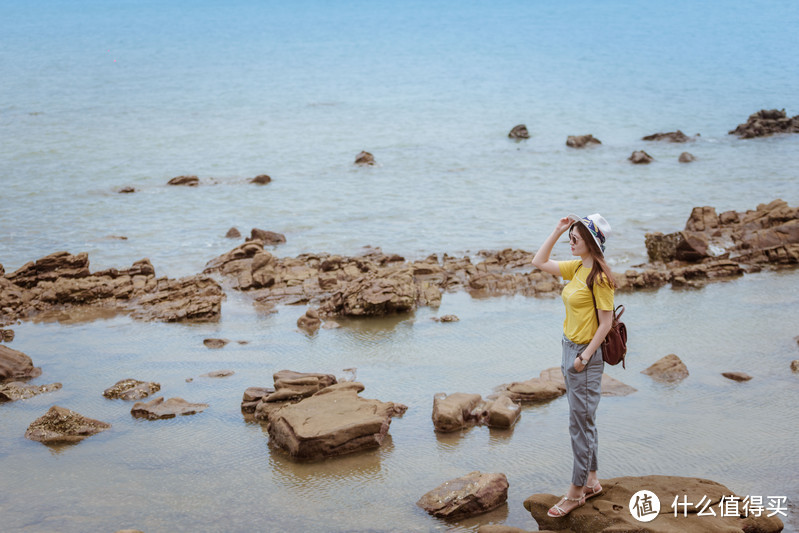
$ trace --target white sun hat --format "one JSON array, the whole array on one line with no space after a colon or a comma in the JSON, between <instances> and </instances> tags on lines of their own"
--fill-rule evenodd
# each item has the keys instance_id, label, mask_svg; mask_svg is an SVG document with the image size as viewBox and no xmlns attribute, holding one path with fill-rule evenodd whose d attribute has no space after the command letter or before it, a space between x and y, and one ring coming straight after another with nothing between
<instances>
[{"instance_id":1,"label":"white sun hat","mask_svg":"<svg viewBox=\"0 0 799 533\"><path fill-rule=\"evenodd\" d=\"M568 218L573 221L573 224L578 222L583 224L589 231L602 252L604 254L606 241L612 232L610 224L598 212L584 217L580 217L573 214L568 215Z\"/></svg>"}]
</instances>

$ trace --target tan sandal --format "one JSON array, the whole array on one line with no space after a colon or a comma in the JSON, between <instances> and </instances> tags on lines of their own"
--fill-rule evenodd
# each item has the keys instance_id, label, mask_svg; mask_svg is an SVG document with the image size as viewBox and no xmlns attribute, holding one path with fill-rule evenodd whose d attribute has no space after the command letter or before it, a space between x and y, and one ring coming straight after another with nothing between
<instances>
[{"instance_id":1,"label":"tan sandal","mask_svg":"<svg viewBox=\"0 0 799 533\"><path fill-rule=\"evenodd\" d=\"M564 495L560 501L546 512L548 516L554 518L564 517L575 509L584 505L585 503L585 494L579 498L570 498ZM564 510L560 505L568 501L577 502L577 504L568 511Z\"/></svg>"},{"instance_id":2,"label":"tan sandal","mask_svg":"<svg viewBox=\"0 0 799 533\"><path fill-rule=\"evenodd\" d=\"M587 485L583 488L591 490L587 492L584 490L583 495L586 500L598 495L600 495L603 491L603 490L598 479L594 484L589 486Z\"/></svg>"}]
</instances>

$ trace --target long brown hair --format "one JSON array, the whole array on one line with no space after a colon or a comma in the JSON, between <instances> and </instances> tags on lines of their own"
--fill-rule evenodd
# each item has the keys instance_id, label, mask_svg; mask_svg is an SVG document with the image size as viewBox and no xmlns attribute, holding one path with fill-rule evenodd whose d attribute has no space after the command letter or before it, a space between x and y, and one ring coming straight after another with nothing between
<instances>
[{"instance_id":1,"label":"long brown hair","mask_svg":"<svg viewBox=\"0 0 799 533\"><path fill-rule=\"evenodd\" d=\"M586 279L587 286L593 291L594 282L598 280L598 283L609 285L611 289L615 289L616 285L613 276L612 272L604 260L604 256L599 246L594 239L590 231L584 224L577 222L570 227L569 235L576 228L581 237L586 244L593 261L593 265L591 270Z\"/></svg>"}]
</instances>

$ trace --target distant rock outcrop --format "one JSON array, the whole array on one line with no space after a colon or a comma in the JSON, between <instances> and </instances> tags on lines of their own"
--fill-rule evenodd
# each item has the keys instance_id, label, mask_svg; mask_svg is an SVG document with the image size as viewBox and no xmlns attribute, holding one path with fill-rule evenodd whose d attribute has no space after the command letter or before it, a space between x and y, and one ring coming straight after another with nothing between
<instances>
[{"instance_id":1,"label":"distant rock outcrop","mask_svg":"<svg viewBox=\"0 0 799 533\"><path fill-rule=\"evenodd\" d=\"M568 136L566 143L567 146L574 148L583 148L589 145L598 144L602 144L601 141L595 138L590 134L586 135L576 136Z\"/></svg>"},{"instance_id":2,"label":"distant rock outcrop","mask_svg":"<svg viewBox=\"0 0 799 533\"><path fill-rule=\"evenodd\" d=\"M362 166L374 166L376 163L373 154L365 151L361 151L355 158L355 164Z\"/></svg>"},{"instance_id":3,"label":"distant rock outcrop","mask_svg":"<svg viewBox=\"0 0 799 533\"><path fill-rule=\"evenodd\" d=\"M692 139L686 135L682 131L678 130L674 132L662 133L658 133L646 136L641 139L647 141L667 141L673 143L683 143L687 142Z\"/></svg>"},{"instance_id":4,"label":"distant rock outcrop","mask_svg":"<svg viewBox=\"0 0 799 533\"><path fill-rule=\"evenodd\" d=\"M792 117L787 117L785 110L773 110L761 110L749 116L747 122L739 125L733 130L729 131L729 134L737 135L740 138L745 139L768 136L780 133L799 133L799 115Z\"/></svg>"},{"instance_id":5,"label":"distant rock outcrop","mask_svg":"<svg viewBox=\"0 0 799 533\"><path fill-rule=\"evenodd\" d=\"M654 158L644 151L634 151L628 159L630 161L634 164L648 164L654 161Z\"/></svg>"},{"instance_id":6,"label":"distant rock outcrop","mask_svg":"<svg viewBox=\"0 0 799 533\"><path fill-rule=\"evenodd\" d=\"M523 139L528 139L530 136L527 128L525 124L521 124L514 126L508 134L508 138L520 140Z\"/></svg>"},{"instance_id":7,"label":"distant rock outcrop","mask_svg":"<svg viewBox=\"0 0 799 533\"><path fill-rule=\"evenodd\" d=\"M184 175L182 176L178 176L173 178L168 181L167 185L176 186L186 186L195 187L199 185L199 178L194 175Z\"/></svg>"}]
</instances>

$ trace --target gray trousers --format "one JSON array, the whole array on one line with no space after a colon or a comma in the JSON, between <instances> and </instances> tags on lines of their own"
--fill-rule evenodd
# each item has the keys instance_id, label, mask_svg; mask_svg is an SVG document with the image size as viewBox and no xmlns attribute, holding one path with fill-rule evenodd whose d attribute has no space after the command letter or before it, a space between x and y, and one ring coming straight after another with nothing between
<instances>
[{"instance_id":1,"label":"gray trousers","mask_svg":"<svg viewBox=\"0 0 799 533\"><path fill-rule=\"evenodd\" d=\"M570 415L569 426L573 456L573 464L572 483L578 486L584 486L587 482L588 472L597 470L598 436L595 420L596 412L601 395L601 382L604 369L601 346L591 358L586 368L579 372L574 369L574 360L586 348L588 344L575 344L564 336L562 342L563 353L561 369L565 380Z\"/></svg>"}]
</instances>

